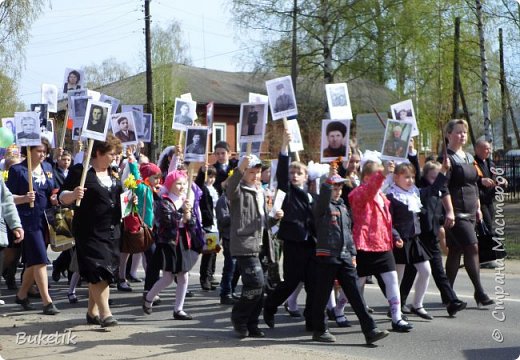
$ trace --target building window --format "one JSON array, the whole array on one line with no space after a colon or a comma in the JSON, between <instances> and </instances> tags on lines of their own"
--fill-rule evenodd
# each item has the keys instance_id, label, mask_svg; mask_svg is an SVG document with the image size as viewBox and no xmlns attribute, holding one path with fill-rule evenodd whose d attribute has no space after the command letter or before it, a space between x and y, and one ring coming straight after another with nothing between
<instances>
[{"instance_id":1,"label":"building window","mask_svg":"<svg viewBox=\"0 0 520 360\"><path fill-rule=\"evenodd\" d=\"M226 141L226 123L213 123L212 136L212 142L213 148L218 142L222 141Z\"/></svg>"}]
</instances>

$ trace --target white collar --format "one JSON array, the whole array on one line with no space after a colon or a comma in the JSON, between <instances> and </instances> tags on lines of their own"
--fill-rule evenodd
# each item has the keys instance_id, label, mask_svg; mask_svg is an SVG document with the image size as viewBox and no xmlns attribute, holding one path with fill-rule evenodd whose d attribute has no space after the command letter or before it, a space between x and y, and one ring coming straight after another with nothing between
<instances>
[{"instance_id":1,"label":"white collar","mask_svg":"<svg viewBox=\"0 0 520 360\"><path fill-rule=\"evenodd\" d=\"M418 189L415 185L408 191L401 188L394 183L386 190L386 194L392 194L395 199L403 204L408 206L408 210L412 212L417 213L421 211L422 205L420 199L420 194Z\"/></svg>"}]
</instances>

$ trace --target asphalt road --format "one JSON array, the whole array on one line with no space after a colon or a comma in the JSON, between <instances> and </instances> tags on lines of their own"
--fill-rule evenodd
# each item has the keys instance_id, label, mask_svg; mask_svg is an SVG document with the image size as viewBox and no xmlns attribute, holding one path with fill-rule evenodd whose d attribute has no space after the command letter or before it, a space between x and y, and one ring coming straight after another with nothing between
<instances>
[{"instance_id":1,"label":"asphalt road","mask_svg":"<svg viewBox=\"0 0 520 360\"><path fill-rule=\"evenodd\" d=\"M286 360L323 358L332 356L337 359L430 359L434 360L471 359L513 360L520 358L520 261L506 262L506 273L501 284L495 281L495 270L482 270L483 283L490 296L500 297L500 291L510 294L502 298L502 303L485 309L477 309L473 297L473 290L465 271L461 270L456 282L456 290L460 298L468 302L468 308L451 319L440 303L440 295L431 281L424 305L436 319L428 322L412 315L409 320L416 326L412 332L405 334L393 333L375 346L367 347L355 316L347 305L347 316L354 326L350 328L337 328L334 322L329 322L331 332L338 338L335 344L324 344L311 341L311 333L305 332L303 320L291 318L281 306L276 317L276 328L270 329L260 320L267 335L266 339L252 339L238 340L231 329L230 307L219 305L218 290L203 293L198 285L198 274L193 273L190 278L190 288L196 296L186 299L185 310L195 318L191 321L175 321L172 317L175 288L169 287L161 296L163 301L150 316L144 316L141 307L142 284L135 285L133 293L123 293L113 289L114 315L120 322L120 326L107 332L85 324L87 288L78 288L79 304L68 305L66 284L63 279L57 284L51 281L51 295L62 312L54 317L41 315L39 311L23 312L14 302L14 292L1 289L6 305L0 306L0 359L51 359L64 358L87 359L91 358L122 359L161 358L213 359L253 359L282 358ZM376 285L368 285L364 292L367 303L375 309L374 317L380 329L391 329L390 319L386 317L386 301ZM16 344L17 333L39 334L65 333L69 328L76 344ZM218 275L222 265L222 256L218 256ZM303 291L298 302L304 304Z\"/></svg>"}]
</instances>

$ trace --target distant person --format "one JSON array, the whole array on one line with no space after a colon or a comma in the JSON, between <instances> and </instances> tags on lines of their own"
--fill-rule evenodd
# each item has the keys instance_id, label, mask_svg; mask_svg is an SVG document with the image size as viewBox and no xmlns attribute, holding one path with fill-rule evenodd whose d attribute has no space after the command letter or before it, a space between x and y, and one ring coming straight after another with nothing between
<instances>
[{"instance_id":1,"label":"distant person","mask_svg":"<svg viewBox=\"0 0 520 360\"><path fill-rule=\"evenodd\" d=\"M186 103L178 103L183 105L180 106L180 112L179 114L175 116L174 121L176 123L188 126L190 126L193 124L193 120L189 115L189 113L190 109L188 104Z\"/></svg>"},{"instance_id":2,"label":"distant person","mask_svg":"<svg viewBox=\"0 0 520 360\"><path fill-rule=\"evenodd\" d=\"M199 133L195 133L192 138L192 142L186 147L186 153L197 154L205 154L205 148L203 144L201 142L201 136Z\"/></svg>"},{"instance_id":3,"label":"distant person","mask_svg":"<svg viewBox=\"0 0 520 360\"><path fill-rule=\"evenodd\" d=\"M291 96L285 93L285 87L283 83L281 83L276 85L276 90L277 88L278 94L275 103L274 112L276 113L288 110L293 109L295 106L294 102Z\"/></svg>"},{"instance_id":4,"label":"distant person","mask_svg":"<svg viewBox=\"0 0 520 360\"><path fill-rule=\"evenodd\" d=\"M64 84L64 88L63 91L66 95L69 90L76 90L81 89L81 85L79 83L81 79L80 73L76 70L72 70L69 74L67 78L67 82Z\"/></svg>"},{"instance_id":5,"label":"distant person","mask_svg":"<svg viewBox=\"0 0 520 360\"><path fill-rule=\"evenodd\" d=\"M100 133L104 133L105 125L105 120L103 116L103 111L104 109L100 106L96 105L92 105L91 107L89 121L87 125L87 130L92 131L94 131Z\"/></svg>"},{"instance_id":6,"label":"distant person","mask_svg":"<svg viewBox=\"0 0 520 360\"><path fill-rule=\"evenodd\" d=\"M22 131L18 133L17 138L20 139L39 139L41 135L33 130L36 128L35 122L35 119L34 119L30 117L23 117L21 121Z\"/></svg>"},{"instance_id":7,"label":"distant person","mask_svg":"<svg viewBox=\"0 0 520 360\"><path fill-rule=\"evenodd\" d=\"M328 143L328 147L324 149L323 153L323 157L334 157L345 156L347 155L347 151L345 143L345 138L347 130L346 125L338 121L334 121L329 123L326 128L326 134Z\"/></svg>"},{"instance_id":8,"label":"distant person","mask_svg":"<svg viewBox=\"0 0 520 360\"><path fill-rule=\"evenodd\" d=\"M122 143L134 141L136 141L136 136L134 131L130 130L129 129L129 120L125 117L120 117L117 121L120 128L120 130L119 131L115 133L115 136L120 139Z\"/></svg>"},{"instance_id":9,"label":"distant person","mask_svg":"<svg viewBox=\"0 0 520 360\"><path fill-rule=\"evenodd\" d=\"M255 133L255 129L258 122L258 111L257 111L255 106L251 106L249 111L247 119L247 124L248 130L246 135L254 135Z\"/></svg>"}]
</instances>

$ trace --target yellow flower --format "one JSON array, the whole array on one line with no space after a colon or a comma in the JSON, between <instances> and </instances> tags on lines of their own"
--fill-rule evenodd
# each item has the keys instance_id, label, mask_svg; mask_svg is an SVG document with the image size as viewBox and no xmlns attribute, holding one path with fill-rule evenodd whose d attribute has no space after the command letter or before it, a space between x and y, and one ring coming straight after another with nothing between
<instances>
[{"instance_id":1,"label":"yellow flower","mask_svg":"<svg viewBox=\"0 0 520 360\"><path fill-rule=\"evenodd\" d=\"M8 178L8 171L4 170L2 172L2 178L4 182L6 182Z\"/></svg>"},{"instance_id":2,"label":"yellow flower","mask_svg":"<svg viewBox=\"0 0 520 360\"><path fill-rule=\"evenodd\" d=\"M53 173L51 172L46 172L47 177L48 179L52 179L53 177Z\"/></svg>"},{"instance_id":3,"label":"yellow flower","mask_svg":"<svg viewBox=\"0 0 520 360\"><path fill-rule=\"evenodd\" d=\"M125 188L133 190L137 188L137 183L134 176L131 173L127 178L126 180L125 178L124 184Z\"/></svg>"}]
</instances>

